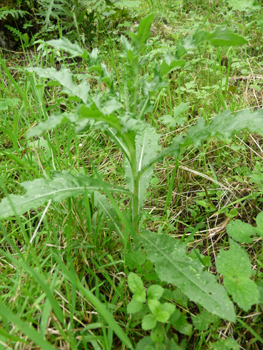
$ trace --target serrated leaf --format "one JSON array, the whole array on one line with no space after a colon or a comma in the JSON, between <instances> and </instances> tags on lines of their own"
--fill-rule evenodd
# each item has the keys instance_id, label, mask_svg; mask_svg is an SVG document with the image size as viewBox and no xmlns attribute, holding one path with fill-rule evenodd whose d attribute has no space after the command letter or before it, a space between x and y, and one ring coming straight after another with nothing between
<instances>
[{"instance_id":1,"label":"serrated leaf","mask_svg":"<svg viewBox=\"0 0 263 350\"><path fill-rule=\"evenodd\" d=\"M30 209L35 208L44 204L49 200L53 200L55 203L69 197L76 197L82 195L86 187L87 192L91 193L101 188L99 181L91 178L89 176L81 174L73 175L69 172L65 171L59 172L55 171L51 180L38 179L21 183L21 186L25 189L26 193L23 195L9 195L8 198L4 198L0 204L0 218L6 218L15 215L15 213L10 203L11 200L17 214L17 215L21 215ZM107 183L106 187L110 187Z\"/></svg>"},{"instance_id":2,"label":"serrated leaf","mask_svg":"<svg viewBox=\"0 0 263 350\"><path fill-rule=\"evenodd\" d=\"M150 31L151 25L154 19L154 15L152 14L149 15L143 19L141 21L138 28L138 32L136 34L134 33L129 33L133 43L139 52L141 52L144 47L147 40L150 35Z\"/></svg>"},{"instance_id":3,"label":"serrated leaf","mask_svg":"<svg viewBox=\"0 0 263 350\"><path fill-rule=\"evenodd\" d=\"M60 49L69 53L71 57L81 57L85 59L89 56L88 55L87 50L86 50L82 48L76 43L71 43L67 38L63 37L59 39L51 40L47 41L47 43L56 49Z\"/></svg>"},{"instance_id":4,"label":"serrated leaf","mask_svg":"<svg viewBox=\"0 0 263 350\"><path fill-rule=\"evenodd\" d=\"M143 307L143 303L135 300L133 298L129 304L128 304L127 308L127 312L130 313L135 313L139 312L142 308Z\"/></svg>"},{"instance_id":5,"label":"serrated leaf","mask_svg":"<svg viewBox=\"0 0 263 350\"><path fill-rule=\"evenodd\" d=\"M80 98L84 103L87 103L90 89L90 86L88 82L83 79L79 85L75 84L71 71L62 65L62 66L59 72L54 68L47 68L43 69L43 68L34 67L26 68L26 70L30 72L34 72L40 77L48 78L52 80L58 81L63 87L62 91L70 95L76 96Z\"/></svg>"},{"instance_id":6,"label":"serrated leaf","mask_svg":"<svg viewBox=\"0 0 263 350\"><path fill-rule=\"evenodd\" d=\"M143 282L142 282L141 278L137 275L135 273L131 272L128 276L128 285L133 294L138 293L139 293L144 290Z\"/></svg>"},{"instance_id":7,"label":"serrated leaf","mask_svg":"<svg viewBox=\"0 0 263 350\"><path fill-rule=\"evenodd\" d=\"M161 280L173 284L178 287L193 301L200 304L210 312L230 321L235 323L235 313L233 304L229 299L223 286L218 284L215 277L206 271L203 271L203 265L198 261L189 257L186 253L186 245L173 239L173 238L168 235L158 235L151 232L146 232L139 237L143 244L148 257L155 265L156 272Z\"/></svg>"},{"instance_id":8,"label":"serrated leaf","mask_svg":"<svg viewBox=\"0 0 263 350\"><path fill-rule=\"evenodd\" d=\"M154 345L155 344L152 340L150 336L146 336L148 337L145 337L138 342L136 346L136 350L155 350Z\"/></svg>"},{"instance_id":9,"label":"serrated leaf","mask_svg":"<svg viewBox=\"0 0 263 350\"><path fill-rule=\"evenodd\" d=\"M157 317L152 314L151 314L144 316L142 322L142 329L145 330L149 330L153 329L156 325L157 323L156 318Z\"/></svg>"},{"instance_id":10,"label":"serrated leaf","mask_svg":"<svg viewBox=\"0 0 263 350\"><path fill-rule=\"evenodd\" d=\"M241 243L250 243L254 240L250 237L255 235L255 229L250 224L242 222L242 221L238 219L234 221L232 221L228 224L226 228L227 234L235 240Z\"/></svg>"},{"instance_id":11,"label":"serrated leaf","mask_svg":"<svg viewBox=\"0 0 263 350\"><path fill-rule=\"evenodd\" d=\"M148 300L152 299L159 300L161 298L164 291L164 290L161 286L157 285L153 285L149 287L147 291L147 298Z\"/></svg>"},{"instance_id":12,"label":"serrated leaf","mask_svg":"<svg viewBox=\"0 0 263 350\"><path fill-rule=\"evenodd\" d=\"M228 251L220 250L220 253L217 258L216 265L218 272L224 275L224 284L230 294L232 295L233 299L243 310L248 311L252 305L259 302L259 292L256 283L248 278L251 274L251 265L249 257L245 250L244 250L236 243L232 240L230 240L230 248Z\"/></svg>"},{"instance_id":13,"label":"serrated leaf","mask_svg":"<svg viewBox=\"0 0 263 350\"><path fill-rule=\"evenodd\" d=\"M247 43L247 40L241 36L238 35L234 33L229 29L226 27L218 27L213 31L215 32L210 33L207 35L207 39L216 47L221 46L228 46L241 45Z\"/></svg>"}]
</instances>

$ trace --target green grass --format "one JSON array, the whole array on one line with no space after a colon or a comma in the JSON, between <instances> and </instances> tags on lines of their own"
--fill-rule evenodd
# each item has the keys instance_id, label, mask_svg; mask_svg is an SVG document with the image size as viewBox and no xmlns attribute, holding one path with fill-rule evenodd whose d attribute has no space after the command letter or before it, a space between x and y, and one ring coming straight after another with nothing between
<instances>
[{"instance_id":1,"label":"green grass","mask_svg":"<svg viewBox=\"0 0 263 350\"><path fill-rule=\"evenodd\" d=\"M0 327L0 349L126 349L130 339L133 346L148 333L141 328L141 316L127 314L127 306L132 296L127 283L127 276L130 271L136 272L126 260L126 253L135 246L130 219L129 203L123 194L106 193L109 200L118 210L118 221L96 208L95 198L85 193L82 197L65 200L36 210L0 223L0 283L2 297ZM261 41L263 17L262 9L248 13L233 11L222 1L218 1L206 22L208 1L177 1L172 8L169 0L144 2L138 12L131 12L131 28L135 18L142 18L151 8L156 16L149 44L149 51L154 50L161 56L168 48L172 51L177 41L194 32L199 26L212 31L216 25L224 25L247 38L248 44L238 47L214 49L211 45L204 44L187 57L185 69L171 73L168 87L152 98L153 110L146 118L162 135L161 146L168 146L174 136L183 132L201 117L208 121L226 108L232 111L262 108L262 80L256 77L262 75ZM262 163L262 139L245 131L230 142L218 140L208 142L201 147L187 149L181 161L177 162L171 157L157 164L144 208L140 228L171 235L187 243L190 252L194 248L211 258L210 272L215 273L215 258L220 248L228 247L225 230L216 230L227 218L223 208L238 210L234 217L254 225L256 215L263 209L262 198L242 199L258 190L249 180L255 166ZM57 86L45 87L45 79L38 79L18 69L27 65L20 56L10 58L6 52L1 52L9 71L0 69L0 101L10 98L15 103L0 111L0 196L2 200L7 193L22 194L19 183L50 175L51 170L69 170L73 173L81 171L95 177L99 174L103 180L123 185L122 155L107 136L89 127L78 133L72 126L65 124L34 139L25 139L25 132L38 122L47 120L51 114L65 108L70 113L76 103L68 98L66 102ZM246 313L237 309L238 322L233 324L220 320L207 331L195 331L190 335L171 327L169 331L183 349L211 349L211 344L219 339L234 338L240 347L246 349L262 349L262 303ZM117 71L122 58L115 37L126 27L118 26L97 37L95 44L104 56L105 63ZM255 280L262 281L263 258L262 238L244 246L250 257ZM184 120L181 126L168 128L159 121L163 115L173 115L173 108L182 102L189 103L190 109L183 114ZM193 317L200 312L201 307L185 300L185 296L180 296L172 302L182 311L191 326ZM151 263L147 260L137 271L142 276L146 287L154 283L160 283ZM70 68L80 74L87 73L86 67L80 64ZM102 88L90 75L89 80L94 91ZM229 68L220 65L222 56L228 56ZM150 76L153 63L150 55L147 68ZM251 73L249 79L239 80L240 76L248 77ZM174 289L163 283L163 288Z\"/></svg>"}]
</instances>

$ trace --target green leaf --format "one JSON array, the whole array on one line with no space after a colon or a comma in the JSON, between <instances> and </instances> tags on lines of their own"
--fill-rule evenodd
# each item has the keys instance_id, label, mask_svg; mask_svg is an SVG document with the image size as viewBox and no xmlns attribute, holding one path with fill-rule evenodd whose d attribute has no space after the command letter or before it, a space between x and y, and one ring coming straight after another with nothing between
<instances>
[{"instance_id":1,"label":"green leaf","mask_svg":"<svg viewBox=\"0 0 263 350\"><path fill-rule=\"evenodd\" d=\"M152 314L151 314L144 316L142 322L142 329L145 330L149 330L153 329L156 325L157 323L156 318L157 317Z\"/></svg>"},{"instance_id":2,"label":"green leaf","mask_svg":"<svg viewBox=\"0 0 263 350\"><path fill-rule=\"evenodd\" d=\"M148 305L151 312L156 316L160 313L162 309L161 308L161 303L157 300L153 299L149 299L151 300L148 300Z\"/></svg>"},{"instance_id":3,"label":"green leaf","mask_svg":"<svg viewBox=\"0 0 263 350\"><path fill-rule=\"evenodd\" d=\"M171 146L164 149L160 152L158 156L142 168L142 173L152 165L157 162L162 161L167 155L171 155L175 157L179 157L180 153L187 147L191 145L200 146L204 140L209 140L210 138L217 137L228 139L235 135L238 131L245 130L263 135L263 110L257 110L256 112L252 112L249 110L246 110L233 114L229 111L225 111L217 115L212 121L210 125L205 125L205 122L203 118L198 119L197 123L193 126L189 128L186 135L179 135L174 138Z\"/></svg>"},{"instance_id":4,"label":"green leaf","mask_svg":"<svg viewBox=\"0 0 263 350\"><path fill-rule=\"evenodd\" d=\"M234 221L232 221L227 225L226 230L228 235L238 242L243 243L249 243L253 242L253 240L250 236L255 236L255 229L250 224L242 222L242 221L238 219Z\"/></svg>"},{"instance_id":5,"label":"green leaf","mask_svg":"<svg viewBox=\"0 0 263 350\"><path fill-rule=\"evenodd\" d=\"M138 174L143 167L143 166L156 157L157 154L160 149L159 140L159 136L156 132L154 128L148 127L143 132L139 132L136 136L135 140L136 148L136 156L137 168ZM146 191L147 191L152 175L153 171L153 167L151 167L140 177L139 184L139 208L141 209L143 205Z\"/></svg>"},{"instance_id":6,"label":"green leaf","mask_svg":"<svg viewBox=\"0 0 263 350\"><path fill-rule=\"evenodd\" d=\"M62 123L71 122L76 122L78 118L77 118L75 114L64 112L66 113L59 113L53 114L44 122L40 122L34 127L29 130L26 135L27 137L28 138L41 135L43 133L54 128L60 124Z\"/></svg>"},{"instance_id":7,"label":"green leaf","mask_svg":"<svg viewBox=\"0 0 263 350\"><path fill-rule=\"evenodd\" d=\"M10 195L6 198L4 198L0 204L0 218L6 218L15 214L20 215L33 208L36 208L44 204L50 200L57 202L69 197L76 197L82 195L86 187L87 192L91 193L101 188L98 180L93 179L86 175L78 174L75 176L66 171L59 172L55 171L51 180L38 179L21 183L21 185L27 192L23 195ZM106 186L110 187L107 183ZM10 203L11 200L12 206ZM15 212L13 209L14 206Z\"/></svg>"},{"instance_id":8,"label":"green leaf","mask_svg":"<svg viewBox=\"0 0 263 350\"><path fill-rule=\"evenodd\" d=\"M134 8L138 8L140 6L141 2L142 1L129 1L125 0L123 1L114 3L114 7L123 7Z\"/></svg>"},{"instance_id":9,"label":"green leaf","mask_svg":"<svg viewBox=\"0 0 263 350\"><path fill-rule=\"evenodd\" d=\"M216 316L211 314L205 310L195 317L193 316L192 315L192 320L195 327L197 329L200 331L204 331L208 329L212 322L213 323L217 322L220 319Z\"/></svg>"},{"instance_id":10,"label":"green leaf","mask_svg":"<svg viewBox=\"0 0 263 350\"><path fill-rule=\"evenodd\" d=\"M263 212L261 212L257 215L256 219L257 227L256 226L256 231L258 234L259 235L262 237L263 237Z\"/></svg>"},{"instance_id":11,"label":"green leaf","mask_svg":"<svg viewBox=\"0 0 263 350\"><path fill-rule=\"evenodd\" d=\"M163 342L164 338L164 333L162 327L162 326L160 323L156 328L151 331L151 338L155 343L159 343Z\"/></svg>"},{"instance_id":12,"label":"green leaf","mask_svg":"<svg viewBox=\"0 0 263 350\"><path fill-rule=\"evenodd\" d=\"M136 251L130 251L132 252L128 252L125 256L125 263L129 268L131 270L137 268L141 268L141 266L145 263L146 259L146 257L142 252Z\"/></svg>"},{"instance_id":13,"label":"green leaf","mask_svg":"<svg viewBox=\"0 0 263 350\"><path fill-rule=\"evenodd\" d=\"M138 52L140 52L144 49L146 41L150 35L150 31L151 25L154 19L154 15L152 14L149 15L143 19L141 21L138 28L138 32L136 34L134 33L129 33L130 36L134 45L137 49Z\"/></svg>"},{"instance_id":14,"label":"green leaf","mask_svg":"<svg viewBox=\"0 0 263 350\"><path fill-rule=\"evenodd\" d=\"M90 119L94 119L95 121L99 121L104 122L108 124L117 130L121 130L122 129L122 125L119 121L117 117L113 114L112 113L118 109L122 107L122 106L119 102L114 99L109 100L104 106L101 106L99 101L97 100L99 99L93 99L89 104L85 105L81 105L78 110L78 114L80 118L85 119L85 118Z\"/></svg>"},{"instance_id":15,"label":"green leaf","mask_svg":"<svg viewBox=\"0 0 263 350\"><path fill-rule=\"evenodd\" d=\"M230 321L235 323L235 313L233 304L229 299L223 286L218 284L215 277L206 271L203 271L203 266L198 260L190 258L186 253L186 245L174 239L168 235L158 235L151 232L146 232L140 235L139 237L143 244L148 257L155 265L156 272L161 280L175 285L179 288L193 301L200 304L210 312Z\"/></svg>"},{"instance_id":16,"label":"green leaf","mask_svg":"<svg viewBox=\"0 0 263 350\"><path fill-rule=\"evenodd\" d=\"M135 301L137 300L132 299L130 303L128 304L127 308L127 312L130 313L135 313L139 312L142 308L143 306L143 302Z\"/></svg>"},{"instance_id":17,"label":"green leaf","mask_svg":"<svg viewBox=\"0 0 263 350\"><path fill-rule=\"evenodd\" d=\"M138 292L133 295L133 299L139 302L145 302L146 300L146 291L144 290L142 290Z\"/></svg>"},{"instance_id":18,"label":"green leaf","mask_svg":"<svg viewBox=\"0 0 263 350\"><path fill-rule=\"evenodd\" d=\"M70 70L62 66L60 71L58 71L54 68L47 68L43 69L43 68L34 67L26 68L26 70L30 72L34 72L40 77L48 78L52 80L58 81L63 87L61 92L67 93L67 94L79 97L84 103L87 103L90 89L90 85L89 84L86 80L82 80L80 84L76 85L73 79L73 76Z\"/></svg>"},{"instance_id":19,"label":"green leaf","mask_svg":"<svg viewBox=\"0 0 263 350\"><path fill-rule=\"evenodd\" d=\"M260 10L260 7L254 5L255 1L253 0L228 0L228 3L231 8L235 11L237 10L239 11L243 11L247 12L254 11L258 9Z\"/></svg>"},{"instance_id":20,"label":"green leaf","mask_svg":"<svg viewBox=\"0 0 263 350\"><path fill-rule=\"evenodd\" d=\"M215 32L210 33L207 35L207 39L216 47L221 46L228 46L241 45L247 43L246 39L234 33L229 29L226 27L218 27L213 31Z\"/></svg>"},{"instance_id":21,"label":"green leaf","mask_svg":"<svg viewBox=\"0 0 263 350\"><path fill-rule=\"evenodd\" d=\"M177 67L182 67L185 65L186 61L174 59L176 58L174 57L168 52L164 57L164 58L160 64L160 75L162 79L166 74L167 74Z\"/></svg>"},{"instance_id":22,"label":"green leaf","mask_svg":"<svg viewBox=\"0 0 263 350\"><path fill-rule=\"evenodd\" d=\"M156 320L159 322L164 323L168 322L168 321L170 317L170 313L166 311L163 311L159 312L156 316Z\"/></svg>"},{"instance_id":23,"label":"green leaf","mask_svg":"<svg viewBox=\"0 0 263 350\"><path fill-rule=\"evenodd\" d=\"M130 272L128 276L128 285L133 294L138 293L139 293L144 290L144 288L142 280L139 276L132 272Z\"/></svg>"},{"instance_id":24,"label":"green leaf","mask_svg":"<svg viewBox=\"0 0 263 350\"><path fill-rule=\"evenodd\" d=\"M184 124L185 120L185 118L181 117L180 119L179 115L185 112L190 108L189 103L181 103L180 105L174 108L174 116L166 115L160 118L160 119L164 124L169 126L170 127L176 127L174 126L179 125L181 126Z\"/></svg>"},{"instance_id":25,"label":"green leaf","mask_svg":"<svg viewBox=\"0 0 263 350\"><path fill-rule=\"evenodd\" d=\"M62 38L54 40L51 40L47 41L47 43L56 49L60 49L65 51L69 53L71 57L81 57L85 60L88 56L87 50L86 50L82 48L76 43L71 43L67 38L63 37Z\"/></svg>"},{"instance_id":26,"label":"green leaf","mask_svg":"<svg viewBox=\"0 0 263 350\"><path fill-rule=\"evenodd\" d=\"M155 343L153 341L150 336L146 336L148 337L145 337L138 342L136 346L136 350L155 350L155 346L154 348Z\"/></svg>"},{"instance_id":27,"label":"green leaf","mask_svg":"<svg viewBox=\"0 0 263 350\"><path fill-rule=\"evenodd\" d=\"M214 343L209 343L209 344L213 350L239 350L239 346L235 340L231 338L230 338L223 340L219 340L218 342Z\"/></svg>"},{"instance_id":28,"label":"green leaf","mask_svg":"<svg viewBox=\"0 0 263 350\"><path fill-rule=\"evenodd\" d=\"M162 311L167 311L165 312L169 313L169 317L174 313L175 309L175 305L173 305L170 303L163 303L162 306Z\"/></svg>"},{"instance_id":29,"label":"green leaf","mask_svg":"<svg viewBox=\"0 0 263 350\"><path fill-rule=\"evenodd\" d=\"M218 272L224 275L224 284L230 294L232 295L233 299L243 310L248 311L253 304L257 304L259 301L259 292L256 283L249 278L251 274L251 265L249 257L245 250L244 250L236 243L232 240L230 240L230 248L228 251L220 250L220 253L217 258L216 265Z\"/></svg>"},{"instance_id":30,"label":"green leaf","mask_svg":"<svg viewBox=\"0 0 263 350\"><path fill-rule=\"evenodd\" d=\"M159 300L161 298L164 291L164 290L161 286L157 285L153 285L149 287L147 291L147 298L148 300L152 299Z\"/></svg>"},{"instance_id":31,"label":"green leaf","mask_svg":"<svg viewBox=\"0 0 263 350\"><path fill-rule=\"evenodd\" d=\"M172 315L169 321L171 323L175 330L179 332L188 336L191 336L192 332L192 325L187 322L187 318L186 315L182 314L177 308L174 313Z\"/></svg>"}]
</instances>

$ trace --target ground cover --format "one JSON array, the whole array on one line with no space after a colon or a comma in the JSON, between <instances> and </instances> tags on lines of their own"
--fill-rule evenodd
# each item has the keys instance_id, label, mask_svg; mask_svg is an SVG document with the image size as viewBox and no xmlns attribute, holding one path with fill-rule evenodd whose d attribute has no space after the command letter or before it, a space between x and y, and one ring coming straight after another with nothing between
<instances>
[{"instance_id":1,"label":"ground cover","mask_svg":"<svg viewBox=\"0 0 263 350\"><path fill-rule=\"evenodd\" d=\"M1 327L0 338L3 348L72 349L120 349L125 347L167 349L262 349L262 236L261 223L262 197L261 84L261 63L260 43L262 24L262 8L257 4L246 2L241 9L233 2L208 2L196 1L171 3L164 2L142 2L136 11L129 6L126 20L105 21L104 34L95 36L92 46L99 49L98 59L93 55L86 57L80 45L72 47L66 42L50 42L36 58L25 54L25 63L4 51L1 56L1 199L0 216L6 218L1 221ZM174 146L168 157L159 157L150 177L144 184L146 200L136 205L134 198L124 191L132 188L127 178L131 177L122 158L129 159L129 152L121 144L118 133L108 133L109 123L105 118L105 107L118 118L123 105L129 113L139 114L144 102L146 107L142 113L149 126L148 153ZM170 276L180 265L179 256L184 266L190 265L206 278L208 272L227 289L222 288L216 298L227 291L234 303L235 321L226 311L224 315L200 298L196 301L191 284L184 282L178 286L178 271L174 281ZM190 36L199 31L214 32L216 27L222 25L246 41L235 45L214 47L212 40L195 45ZM25 210L24 191L19 184L26 182L33 185L34 196L43 187L52 185L55 191L72 190L69 198L54 196ZM147 73L144 84L136 91L132 82L137 73L124 61L132 38L144 59L138 79ZM151 252L156 233L165 235L166 242L159 242L168 252L165 259L170 259L174 252L173 242L178 242L178 254L170 261L168 271L162 271ZM76 109L85 91L92 97L102 94L101 102L92 109ZM136 37L138 26L150 12L154 14L149 37L144 47L143 31ZM127 133L136 130L131 116L126 114L126 124L121 124L120 136L125 125ZM78 50L82 61L68 60L64 50L73 57ZM70 80L62 81L68 73L63 69L69 69L74 75L74 86ZM168 72L167 78L156 67L156 62L164 62L160 67ZM8 194L16 195L11 203L6 198ZM137 68L134 56L130 63L133 69ZM119 118L111 121L118 130ZM188 132L188 139L175 139ZM149 17L142 28L147 33ZM149 85L157 77L159 86ZM230 133L235 115L237 124ZM106 184L115 184L116 188L107 188ZM239 114L225 114L225 109ZM85 116L80 123L75 116ZM227 32L221 29L220 40ZM141 144L137 137L137 153ZM203 138L200 134L204 129L207 134ZM219 137L210 140L213 132ZM97 189L90 194L89 186ZM134 33L130 39L127 29ZM100 120L96 123L94 111ZM162 135L157 147L158 134ZM148 91L143 95L142 86ZM17 215L9 216L13 210Z\"/></svg>"}]
</instances>

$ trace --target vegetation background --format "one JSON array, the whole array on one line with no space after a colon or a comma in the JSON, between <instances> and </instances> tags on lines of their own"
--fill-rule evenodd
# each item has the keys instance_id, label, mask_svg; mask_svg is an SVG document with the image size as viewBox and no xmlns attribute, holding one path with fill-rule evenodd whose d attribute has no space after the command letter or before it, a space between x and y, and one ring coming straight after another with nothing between
<instances>
[{"instance_id":1,"label":"vegetation background","mask_svg":"<svg viewBox=\"0 0 263 350\"><path fill-rule=\"evenodd\" d=\"M263 349L263 301L262 198L262 121L259 117L262 109L262 44L263 10L261 0L219 1L190 0L92 1L41 0L8 2L0 10L1 29L0 130L0 195L3 200L0 209L0 249L1 302L0 309L0 349L172 349ZM115 90L116 99L130 89L130 79L124 77L126 63L122 35L129 41L133 40L140 24L150 22L148 14L154 14L148 40L140 53L143 58L139 76L155 77L156 61L166 62L169 67L177 53L177 62L186 61L170 69L161 89L151 92L144 120L160 134L160 148L169 147L175 137L186 134L200 119L208 127L217 114L222 116L222 133L215 139L208 137L201 141L184 146L180 157L172 156L162 159L155 165L149 187L145 186L145 200L140 217L132 217L132 205L125 192L113 192L101 185L103 191L90 193L86 187L68 198L46 200L44 204L19 212L19 201L10 204L5 198L9 194L25 196L20 184L29 184L37 194L43 184L42 179L48 184L54 171L89 176L94 180L124 186L123 153L102 126L94 123L76 125L69 121L79 102L78 93L64 90L73 82L58 83L58 75L66 68L72 72L73 81L84 90L88 82L91 96L106 96ZM235 302L236 322L206 310L206 305L193 299L180 287L161 278L145 242L142 246L135 238L146 230L168 237L187 247L188 258L200 260L204 270L212 274L219 283L226 283L227 270L240 285L238 297L227 288L230 299ZM199 31L214 32L218 25L247 40L236 45L213 46L208 40L196 46L192 36ZM224 138L225 120L233 114L219 114L226 110L236 113L247 109L254 113L246 114L246 127L236 126L232 130L247 129ZM99 54L97 69L91 71L91 60L96 56L89 56L88 64L83 52L94 53L97 47ZM78 56L69 49L69 44L47 44L46 40L66 38L73 44ZM68 118L56 126L52 116L62 113ZM250 127L259 120L257 133L250 133ZM16 209L13 216L3 214L13 205ZM34 137L27 138L28 130L36 130ZM73 180L66 176L60 185ZM138 96L143 95L142 89L138 89ZM219 265L222 258L226 266ZM167 251L172 243L167 241ZM48 76L37 68L43 68ZM188 260L181 260L185 266Z\"/></svg>"}]
</instances>

